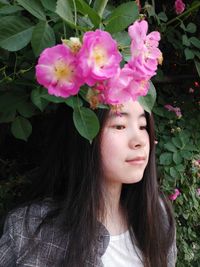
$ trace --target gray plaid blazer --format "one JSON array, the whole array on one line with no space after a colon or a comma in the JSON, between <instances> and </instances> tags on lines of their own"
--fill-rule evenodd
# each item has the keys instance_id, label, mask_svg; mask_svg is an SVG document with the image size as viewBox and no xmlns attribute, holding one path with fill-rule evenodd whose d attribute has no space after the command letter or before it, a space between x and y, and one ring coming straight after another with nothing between
<instances>
[{"instance_id":1,"label":"gray plaid blazer","mask_svg":"<svg viewBox=\"0 0 200 267\"><path fill-rule=\"evenodd\" d=\"M31 238L30 233L28 234L25 224L25 219L27 216L27 207L23 207L15 210L8 214L4 227L4 231L0 241L0 267L15 267L13 266L22 267L61 267L63 266L62 262L65 257L68 245L68 241L67 236L58 230L53 223L50 225L44 225L37 234L34 240L37 244L36 249L27 245ZM109 243L109 234L106 228L101 224L99 224L99 233L94 243L94 248L93 250L87 259L84 267L103 267L101 257L104 253ZM45 215L50 210L50 206L48 202L43 202L43 204L32 204L28 213L28 230L34 233L36 228L41 222ZM176 259L176 248L175 241L168 255L168 267L174 267Z\"/></svg>"}]
</instances>

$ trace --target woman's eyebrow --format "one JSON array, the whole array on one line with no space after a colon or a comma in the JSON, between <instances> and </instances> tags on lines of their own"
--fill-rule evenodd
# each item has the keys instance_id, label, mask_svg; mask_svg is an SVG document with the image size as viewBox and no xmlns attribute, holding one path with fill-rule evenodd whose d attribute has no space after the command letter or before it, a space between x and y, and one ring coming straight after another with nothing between
<instances>
[{"instance_id":1,"label":"woman's eyebrow","mask_svg":"<svg viewBox=\"0 0 200 267\"><path fill-rule=\"evenodd\" d=\"M115 113L117 112L113 112L109 114L109 118L113 119L111 118L124 117L122 116L126 117L130 117L132 115L130 113L126 112L121 112ZM141 113L138 117L139 118L144 118L142 117L146 118L145 113Z\"/></svg>"}]
</instances>

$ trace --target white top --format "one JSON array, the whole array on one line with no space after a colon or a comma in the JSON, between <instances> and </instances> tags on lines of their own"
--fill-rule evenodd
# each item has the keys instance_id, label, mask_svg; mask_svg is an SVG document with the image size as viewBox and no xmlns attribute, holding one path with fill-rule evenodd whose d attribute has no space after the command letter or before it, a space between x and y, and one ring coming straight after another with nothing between
<instances>
[{"instance_id":1,"label":"white top","mask_svg":"<svg viewBox=\"0 0 200 267\"><path fill-rule=\"evenodd\" d=\"M126 231L125 233L118 235L114 236L110 236L110 241L105 253L104 254L101 259L103 263L104 267L144 267L143 263L141 261L141 254L138 249L134 246L133 245L131 241L129 231Z\"/></svg>"}]
</instances>

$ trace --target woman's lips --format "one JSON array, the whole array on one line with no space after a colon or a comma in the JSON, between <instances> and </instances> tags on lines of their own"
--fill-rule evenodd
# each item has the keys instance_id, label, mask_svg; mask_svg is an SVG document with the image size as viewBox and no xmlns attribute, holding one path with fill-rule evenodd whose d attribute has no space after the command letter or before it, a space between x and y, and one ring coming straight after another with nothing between
<instances>
[{"instance_id":1,"label":"woman's lips","mask_svg":"<svg viewBox=\"0 0 200 267\"><path fill-rule=\"evenodd\" d=\"M126 162L132 165L137 165L144 164L145 160L145 157L137 157L130 159L126 160Z\"/></svg>"}]
</instances>

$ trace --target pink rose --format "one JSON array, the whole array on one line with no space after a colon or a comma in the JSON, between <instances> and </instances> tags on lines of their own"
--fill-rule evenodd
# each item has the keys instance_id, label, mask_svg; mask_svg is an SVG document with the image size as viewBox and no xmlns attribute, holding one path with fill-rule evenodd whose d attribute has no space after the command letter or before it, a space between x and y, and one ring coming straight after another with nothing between
<instances>
[{"instance_id":1,"label":"pink rose","mask_svg":"<svg viewBox=\"0 0 200 267\"><path fill-rule=\"evenodd\" d=\"M105 103L114 105L115 104L121 104L129 100L130 99L136 100L140 96L146 95L148 91L149 87L149 81L147 80L138 80L134 78L134 72L127 64L121 69L119 68L117 73L113 78L109 79L105 85L104 91L103 89L101 93L101 94L103 102Z\"/></svg>"},{"instance_id":2,"label":"pink rose","mask_svg":"<svg viewBox=\"0 0 200 267\"><path fill-rule=\"evenodd\" d=\"M77 68L77 61L75 56L67 46L62 44L63 45L57 45L53 47L45 49L41 54L39 58L38 63L36 66L36 78L39 84L43 85L47 89L49 94L61 97L69 97L70 95L74 95L78 92L80 87L83 83L83 81L80 77Z\"/></svg>"},{"instance_id":3,"label":"pink rose","mask_svg":"<svg viewBox=\"0 0 200 267\"><path fill-rule=\"evenodd\" d=\"M176 0L175 3L175 10L177 14L181 14L185 9L185 5L182 0Z\"/></svg>"},{"instance_id":4,"label":"pink rose","mask_svg":"<svg viewBox=\"0 0 200 267\"><path fill-rule=\"evenodd\" d=\"M113 39L109 33L101 30L94 31L90 31L85 33L83 37L83 44L78 54L78 63L81 69L82 73L85 80L85 83L91 86L100 81L113 77L116 73L118 68L122 57L118 50L116 41Z\"/></svg>"},{"instance_id":5,"label":"pink rose","mask_svg":"<svg viewBox=\"0 0 200 267\"><path fill-rule=\"evenodd\" d=\"M128 31L131 38L131 59L128 63L130 67L134 70L135 76L139 79L149 79L156 74L157 67L158 63L161 63L162 59L162 54L158 47L159 42L160 38L160 33L156 31L152 32L147 35L148 28L148 24L146 21L142 20L143 21L136 21L133 25L129 26Z\"/></svg>"},{"instance_id":6,"label":"pink rose","mask_svg":"<svg viewBox=\"0 0 200 267\"><path fill-rule=\"evenodd\" d=\"M173 201L176 200L177 197L181 194L179 190L179 189L176 188L174 191L174 194L169 195L169 199Z\"/></svg>"},{"instance_id":7,"label":"pink rose","mask_svg":"<svg viewBox=\"0 0 200 267\"><path fill-rule=\"evenodd\" d=\"M178 107L173 107L172 105L168 104L164 105L164 107L169 111L171 111L175 113L177 117L180 117L178 118L182 117L181 109Z\"/></svg>"}]
</instances>

